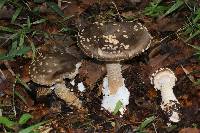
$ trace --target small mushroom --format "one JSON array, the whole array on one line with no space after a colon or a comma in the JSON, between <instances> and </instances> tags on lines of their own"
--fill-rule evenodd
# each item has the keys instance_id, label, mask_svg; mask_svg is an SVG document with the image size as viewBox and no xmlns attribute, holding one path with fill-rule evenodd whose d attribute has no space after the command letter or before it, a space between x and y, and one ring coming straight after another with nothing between
<instances>
[{"instance_id":1,"label":"small mushroom","mask_svg":"<svg viewBox=\"0 0 200 133\"><path fill-rule=\"evenodd\" d=\"M110 22L100 23L96 22L91 24L85 28L81 28L78 34L78 44L84 53L90 57L102 61L106 63L108 81L109 93L105 94L106 97L104 97L102 102L102 106L111 112L114 112L114 107L118 101L116 101L110 105L111 100L107 99L110 96L115 96L120 89L127 90L128 94L127 93L128 98L130 94L124 84L124 78L122 77L121 66L120 61L128 60L134 57L148 49L150 45L152 36L148 32L146 28L141 23L129 22ZM123 101L123 99L119 99L117 100ZM127 102L123 104L127 105Z\"/></svg>"},{"instance_id":2,"label":"small mushroom","mask_svg":"<svg viewBox=\"0 0 200 133\"><path fill-rule=\"evenodd\" d=\"M153 73L151 78L151 82L156 90L160 90L161 92L162 101L161 105L160 105L162 109L169 118L169 120L173 122L177 122L180 121L180 104L177 99L173 92L173 88L177 79L173 71L168 68L162 68Z\"/></svg>"},{"instance_id":3,"label":"small mushroom","mask_svg":"<svg viewBox=\"0 0 200 133\"><path fill-rule=\"evenodd\" d=\"M56 52L51 51L48 53L39 53L39 54L35 60L30 66L29 73L30 71L30 76L32 81L40 85L50 86L50 88L54 87L54 92L55 92L57 96L64 100L67 103L69 103L75 106L80 109L82 108L81 102L74 94L73 92L72 92L67 88L66 87L63 79L67 78L72 79L78 74L78 70L81 64L80 60L79 60L73 56L65 52L61 52L55 51Z\"/></svg>"}]
</instances>

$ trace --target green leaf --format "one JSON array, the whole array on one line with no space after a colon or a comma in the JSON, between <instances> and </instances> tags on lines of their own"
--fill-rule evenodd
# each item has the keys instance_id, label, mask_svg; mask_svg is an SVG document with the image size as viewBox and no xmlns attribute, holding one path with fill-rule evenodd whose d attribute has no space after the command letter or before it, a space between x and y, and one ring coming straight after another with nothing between
<instances>
[{"instance_id":1,"label":"green leaf","mask_svg":"<svg viewBox=\"0 0 200 133\"><path fill-rule=\"evenodd\" d=\"M59 31L62 32L67 32L72 31L72 29L67 27L65 28L63 28Z\"/></svg>"},{"instance_id":2,"label":"green leaf","mask_svg":"<svg viewBox=\"0 0 200 133\"><path fill-rule=\"evenodd\" d=\"M9 51L8 55L13 56L15 56L17 52L17 41L13 41L12 44L11 49Z\"/></svg>"},{"instance_id":3,"label":"green leaf","mask_svg":"<svg viewBox=\"0 0 200 133\"><path fill-rule=\"evenodd\" d=\"M7 27L0 26L0 31L10 32L11 33L15 33L16 31L14 29Z\"/></svg>"},{"instance_id":4,"label":"green leaf","mask_svg":"<svg viewBox=\"0 0 200 133\"><path fill-rule=\"evenodd\" d=\"M118 113L120 108L122 107L123 103L119 100L116 104L115 108L113 112L113 115L116 115Z\"/></svg>"},{"instance_id":5,"label":"green leaf","mask_svg":"<svg viewBox=\"0 0 200 133\"><path fill-rule=\"evenodd\" d=\"M28 29L32 28L31 27L30 17L28 15L27 22Z\"/></svg>"},{"instance_id":6,"label":"green leaf","mask_svg":"<svg viewBox=\"0 0 200 133\"><path fill-rule=\"evenodd\" d=\"M27 102L25 98L19 93L16 91L15 90L15 95L19 97L26 105L27 103Z\"/></svg>"},{"instance_id":7,"label":"green leaf","mask_svg":"<svg viewBox=\"0 0 200 133\"><path fill-rule=\"evenodd\" d=\"M38 24L44 23L46 20L47 19L42 19L35 21L32 23L33 25Z\"/></svg>"},{"instance_id":8,"label":"green leaf","mask_svg":"<svg viewBox=\"0 0 200 133\"><path fill-rule=\"evenodd\" d=\"M142 131L151 123L155 120L155 117L153 116L146 118L140 125L137 130L138 131Z\"/></svg>"},{"instance_id":9,"label":"green leaf","mask_svg":"<svg viewBox=\"0 0 200 133\"><path fill-rule=\"evenodd\" d=\"M45 2L45 0L34 0L34 3L41 3Z\"/></svg>"},{"instance_id":10,"label":"green leaf","mask_svg":"<svg viewBox=\"0 0 200 133\"><path fill-rule=\"evenodd\" d=\"M198 80L193 84L196 85L200 85L200 79L196 79Z\"/></svg>"},{"instance_id":11,"label":"green leaf","mask_svg":"<svg viewBox=\"0 0 200 133\"><path fill-rule=\"evenodd\" d=\"M39 7L35 7L32 11L34 15L39 15L40 13L40 8Z\"/></svg>"},{"instance_id":12,"label":"green leaf","mask_svg":"<svg viewBox=\"0 0 200 133\"><path fill-rule=\"evenodd\" d=\"M8 0L1 0L0 3L0 11L1 9L7 1Z\"/></svg>"},{"instance_id":13,"label":"green leaf","mask_svg":"<svg viewBox=\"0 0 200 133\"><path fill-rule=\"evenodd\" d=\"M164 17L170 14L179 8L184 4L184 1L182 0L177 0L176 3L169 8L162 17Z\"/></svg>"},{"instance_id":14,"label":"green leaf","mask_svg":"<svg viewBox=\"0 0 200 133\"><path fill-rule=\"evenodd\" d=\"M200 34L200 30L195 31L191 36L190 34L189 38L186 39L186 43L187 42L196 36Z\"/></svg>"},{"instance_id":15,"label":"green leaf","mask_svg":"<svg viewBox=\"0 0 200 133\"><path fill-rule=\"evenodd\" d=\"M24 41L25 33L22 31L20 35L19 46L20 47L24 45Z\"/></svg>"},{"instance_id":16,"label":"green leaf","mask_svg":"<svg viewBox=\"0 0 200 133\"><path fill-rule=\"evenodd\" d=\"M6 117L0 116L0 124L2 124L7 127L12 129L16 123L10 120Z\"/></svg>"},{"instance_id":17,"label":"green leaf","mask_svg":"<svg viewBox=\"0 0 200 133\"><path fill-rule=\"evenodd\" d=\"M26 113L22 115L19 120L18 124L22 125L27 123L27 121L31 119L32 117L33 119L33 116L27 113Z\"/></svg>"},{"instance_id":18,"label":"green leaf","mask_svg":"<svg viewBox=\"0 0 200 133\"><path fill-rule=\"evenodd\" d=\"M21 56L25 54L31 50L31 47L25 46L23 47L18 50L17 51L16 56Z\"/></svg>"},{"instance_id":19,"label":"green leaf","mask_svg":"<svg viewBox=\"0 0 200 133\"><path fill-rule=\"evenodd\" d=\"M144 13L145 15L153 17L157 17L164 13L168 8L169 7L160 5L161 1L162 0L154 0L153 2L149 2L151 3L145 8Z\"/></svg>"},{"instance_id":20,"label":"green leaf","mask_svg":"<svg viewBox=\"0 0 200 133\"><path fill-rule=\"evenodd\" d=\"M196 14L196 16L193 20L193 23L197 23L198 21L199 19L200 21L200 8L193 14Z\"/></svg>"},{"instance_id":21,"label":"green leaf","mask_svg":"<svg viewBox=\"0 0 200 133\"><path fill-rule=\"evenodd\" d=\"M17 47L17 41L13 41L15 42L12 42L12 46L7 55L4 54L0 55L0 60L14 60L12 59L16 56L20 56L27 53L27 52L31 50L31 48L26 46L21 47Z\"/></svg>"},{"instance_id":22,"label":"green leaf","mask_svg":"<svg viewBox=\"0 0 200 133\"><path fill-rule=\"evenodd\" d=\"M31 90L27 84L23 81L20 79L19 75L16 75L16 82L19 83L24 86L27 90L31 91Z\"/></svg>"},{"instance_id":23,"label":"green leaf","mask_svg":"<svg viewBox=\"0 0 200 133\"><path fill-rule=\"evenodd\" d=\"M68 20L73 17L75 16L73 15L69 16L64 17L62 21L64 21Z\"/></svg>"},{"instance_id":24,"label":"green leaf","mask_svg":"<svg viewBox=\"0 0 200 133\"><path fill-rule=\"evenodd\" d=\"M11 56L4 54L0 54L0 60L14 60L14 58L15 57Z\"/></svg>"},{"instance_id":25,"label":"green leaf","mask_svg":"<svg viewBox=\"0 0 200 133\"><path fill-rule=\"evenodd\" d=\"M48 121L43 121L45 122L41 122L39 123L26 128L19 131L19 133L29 133L39 128L39 126L40 126L46 123Z\"/></svg>"},{"instance_id":26,"label":"green leaf","mask_svg":"<svg viewBox=\"0 0 200 133\"><path fill-rule=\"evenodd\" d=\"M32 53L32 60L34 60L36 55L36 49L34 43L31 41L30 41Z\"/></svg>"},{"instance_id":27,"label":"green leaf","mask_svg":"<svg viewBox=\"0 0 200 133\"><path fill-rule=\"evenodd\" d=\"M19 7L19 9L18 7L12 17L11 23L14 23L17 18L19 15L22 9L22 7Z\"/></svg>"},{"instance_id":28,"label":"green leaf","mask_svg":"<svg viewBox=\"0 0 200 133\"><path fill-rule=\"evenodd\" d=\"M55 2L46 2L49 7L55 12L62 17L64 17L64 13L62 11Z\"/></svg>"}]
</instances>

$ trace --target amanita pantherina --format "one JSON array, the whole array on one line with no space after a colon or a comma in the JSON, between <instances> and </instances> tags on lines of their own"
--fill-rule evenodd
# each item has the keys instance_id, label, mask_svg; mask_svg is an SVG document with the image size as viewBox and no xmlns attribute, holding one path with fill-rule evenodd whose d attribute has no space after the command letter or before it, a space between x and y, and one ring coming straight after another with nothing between
<instances>
[{"instance_id":1,"label":"amanita pantherina","mask_svg":"<svg viewBox=\"0 0 200 133\"><path fill-rule=\"evenodd\" d=\"M123 103L123 109L128 104L129 100L129 93L128 89L124 86L124 79L122 76L120 61L127 60L132 58L148 49L150 45L151 41L151 36L143 25L139 23L131 22L110 22L100 23L96 22L91 24L85 28L81 28L78 34L78 44L84 53L90 57L102 61L106 62L107 74L108 82L108 87L103 89L110 91L103 96L102 106L110 112L113 112L116 104L119 100ZM120 92L123 92L125 96L120 98L115 95L119 94L123 94ZM110 100L114 98L116 100Z\"/></svg>"},{"instance_id":2,"label":"amanita pantherina","mask_svg":"<svg viewBox=\"0 0 200 133\"><path fill-rule=\"evenodd\" d=\"M66 87L64 82L63 79L67 78L71 79L75 77L76 76L78 72L78 68L79 68L81 64L80 60L79 60L73 56L65 52L52 51L48 53L39 53L39 54L35 60L30 66L30 72L31 80L36 83L42 85L49 86L55 88L54 90L57 96L64 100L65 102L73 105L80 109L82 108L82 105L80 100L75 96L73 92L72 92L67 88Z\"/></svg>"},{"instance_id":3,"label":"amanita pantherina","mask_svg":"<svg viewBox=\"0 0 200 133\"><path fill-rule=\"evenodd\" d=\"M177 79L174 73L168 68L162 68L158 70L153 74L152 73L151 82L156 90L160 90L161 92L162 100L161 107L168 116L170 121L175 122L181 121L180 120L179 116L180 114L180 109L179 111L180 105L180 104L175 96L173 92L173 88Z\"/></svg>"}]
</instances>

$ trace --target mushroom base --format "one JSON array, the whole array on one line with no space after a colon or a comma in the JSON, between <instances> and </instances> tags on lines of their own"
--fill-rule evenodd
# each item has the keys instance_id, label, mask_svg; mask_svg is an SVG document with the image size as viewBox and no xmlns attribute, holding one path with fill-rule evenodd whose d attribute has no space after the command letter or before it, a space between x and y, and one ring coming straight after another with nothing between
<instances>
[{"instance_id":1,"label":"mushroom base","mask_svg":"<svg viewBox=\"0 0 200 133\"><path fill-rule=\"evenodd\" d=\"M103 95L104 95L103 97L102 104L101 106L110 112L114 112L117 102L120 101L122 102L122 105L120 109L119 110L122 115L124 113L126 109L126 105L130 104L129 103L130 92L128 90L125 86L126 85L124 85L119 88L118 89L116 93L114 94L116 95L110 95L108 84L109 82L108 83L108 79L109 78L105 77L103 83ZM124 82L124 79L123 80Z\"/></svg>"},{"instance_id":2,"label":"mushroom base","mask_svg":"<svg viewBox=\"0 0 200 133\"><path fill-rule=\"evenodd\" d=\"M179 122L180 120L180 114L181 116L180 109L180 103L176 101L170 100L169 102L164 104L163 101L161 105L160 105L165 114L166 114L171 122Z\"/></svg>"}]
</instances>

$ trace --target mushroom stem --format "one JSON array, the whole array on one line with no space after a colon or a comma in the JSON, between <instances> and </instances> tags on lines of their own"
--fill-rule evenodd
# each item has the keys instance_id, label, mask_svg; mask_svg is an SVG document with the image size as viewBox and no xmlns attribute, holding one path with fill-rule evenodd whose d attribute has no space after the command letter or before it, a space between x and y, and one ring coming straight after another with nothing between
<instances>
[{"instance_id":1,"label":"mushroom stem","mask_svg":"<svg viewBox=\"0 0 200 133\"><path fill-rule=\"evenodd\" d=\"M176 78L175 74L168 68L161 68L160 70L156 71L157 72L152 75L153 76L151 80L152 84L154 84L154 88L161 91L162 101L161 105L160 105L162 109L167 115L168 116L170 121L175 122L181 121L180 120L180 104L177 99L173 92L173 87L175 86Z\"/></svg>"},{"instance_id":2,"label":"mushroom stem","mask_svg":"<svg viewBox=\"0 0 200 133\"><path fill-rule=\"evenodd\" d=\"M169 120L173 122L177 122L180 121L180 116L179 118L180 113L179 108L180 108L180 104L175 96L173 92L173 88L172 90L171 86L163 86L162 88L161 86L160 92L161 90L162 101L161 105L160 105L162 109L163 110L168 114L169 118Z\"/></svg>"},{"instance_id":3,"label":"mushroom stem","mask_svg":"<svg viewBox=\"0 0 200 133\"><path fill-rule=\"evenodd\" d=\"M69 88L66 88L65 84L63 83L59 83L55 85L55 87L54 91L57 96L61 99L65 101L66 103L74 106L81 110L82 109L83 109L82 105L82 101L80 101L78 97L72 92L71 92Z\"/></svg>"},{"instance_id":4,"label":"mushroom stem","mask_svg":"<svg viewBox=\"0 0 200 133\"><path fill-rule=\"evenodd\" d=\"M163 88L161 89L160 89L162 98L163 104L166 104L170 102L171 101L177 101L178 103L178 101L173 92L173 89L170 87L165 86L160 88Z\"/></svg>"},{"instance_id":5,"label":"mushroom stem","mask_svg":"<svg viewBox=\"0 0 200 133\"><path fill-rule=\"evenodd\" d=\"M124 82L121 71L121 65L118 63L108 63L110 64L106 64L107 72L108 81L110 93L110 95L112 95L116 94L117 90L122 86L123 86Z\"/></svg>"}]
</instances>

